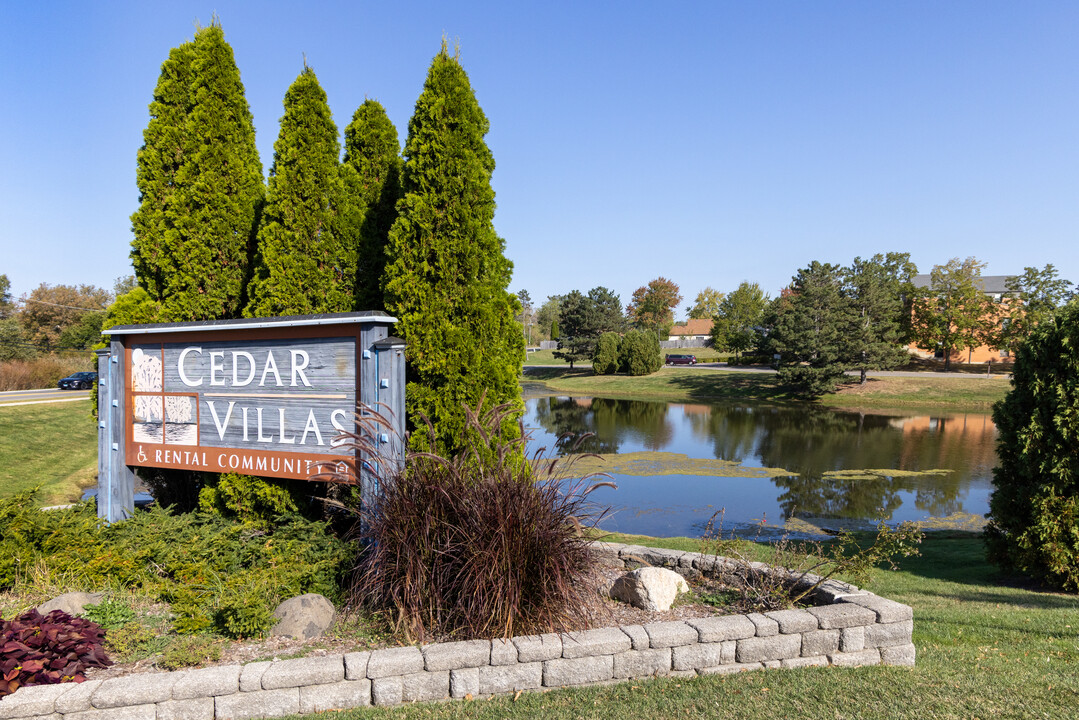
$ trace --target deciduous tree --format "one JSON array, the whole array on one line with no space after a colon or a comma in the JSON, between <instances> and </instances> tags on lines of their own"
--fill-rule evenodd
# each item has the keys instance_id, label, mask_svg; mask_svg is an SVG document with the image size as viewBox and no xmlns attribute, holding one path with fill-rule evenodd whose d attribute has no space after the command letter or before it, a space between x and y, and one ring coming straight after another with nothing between
<instances>
[{"instance_id":1,"label":"deciduous tree","mask_svg":"<svg viewBox=\"0 0 1079 720\"><path fill-rule=\"evenodd\" d=\"M368 98L357 109L345 131L345 153L341 169L344 186L348 196L347 206L349 230L357 240L356 251L355 310L380 310L384 308L382 286L386 260L386 246L390 229L396 219L396 204L402 194L400 181L401 161L398 134L380 102Z\"/></svg>"},{"instance_id":2,"label":"deciduous tree","mask_svg":"<svg viewBox=\"0 0 1079 720\"><path fill-rule=\"evenodd\" d=\"M139 283L161 304L162 320L171 321L216 319L239 316L251 247L264 191L261 164L256 147L253 122L232 52L216 19L210 26L197 31L193 40L173 49L163 65L150 108L151 119L144 133L144 143L138 154L137 177L140 207L131 217L134 236L131 257Z\"/></svg>"},{"instance_id":3,"label":"deciduous tree","mask_svg":"<svg viewBox=\"0 0 1079 720\"><path fill-rule=\"evenodd\" d=\"M536 323L539 333L538 337L546 337L551 340L558 340L557 332L553 332L556 328L557 321L559 316L560 308L561 295L551 295L536 312Z\"/></svg>"},{"instance_id":4,"label":"deciduous tree","mask_svg":"<svg viewBox=\"0 0 1079 720\"><path fill-rule=\"evenodd\" d=\"M63 333L70 327L82 324L87 313L102 313L113 298L107 290L90 285L51 285L43 283L23 298L23 307L18 316L27 340L41 350L49 351L64 348L60 340Z\"/></svg>"},{"instance_id":5,"label":"deciduous tree","mask_svg":"<svg viewBox=\"0 0 1079 720\"><path fill-rule=\"evenodd\" d=\"M626 315L632 325L640 329L651 329L660 337L666 338L673 323L673 312L682 299L678 285L672 281L661 276L634 291L632 298L626 309Z\"/></svg>"},{"instance_id":6,"label":"deciduous tree","mask_svg":"<svg viewBox=\"0 0 1079 720\"><path fill-rule=\"evenodd\" d=\"M769 301L757 283L743 281L738 288L720 301L712 332L713 344L716 349L735 352L737 356L755 346L758 341L759 329L762 325L764 313Z\"/></svg>"},{"instance_id":7,"label":"deciduous tree","mask_svg":"<svg viewBox=\"0 0 1079 720\"><path fill-rule=\"evenodd\" d=\"M1006 287L1011 295L1004 310L1006 317L1000 329L1000 336L996 346L1013 350L1032 333L1035 327L1049 318L1070 299L1072 282L1059 277L1056 268L1051 264L1047 264L1042 270L1026 266L1022 275L1010 277L1006 282Z\"/></svg>"},{"instance_id":8,"label":"deciduous tree","mask_svg":"<svg viewBox=\"0 0 1079 720\"><path fill-rule=\"evenodd\" d=\"M950 370L951 353L976 346L987 340L996 321L996 315L980 284L981 272L986 265L972 256L962 260L954 258L944 265L933 266L930 277L930 284L915 301L913 311L913 332L918 347L931 352L943 352L946 370Z\"/></svg>"},{"instance_id":9,"label":"deciduous tree","mask_svg":"<svg viewBox=\"0 0 1079 720\"><path fill-rule=\"evenodd\" d=\"M408 343L406 409L413 427L426 417L436 426L439 452L451 454L466 443L464 403L480 412L500 403L520 403L519 373L524 359L524 340L515 319L519 303L508 290L513 265L505 256L505 242L493 229L495 205L491 179L495 161L484 139L490 125L477 100L458 56L448 53L445 42L434 59L411 120L404 152L403 198L398 205L399 215L390 232L384 287L387 310L399 319L396 330ZM428 435L422 431L411 435L415 447L426 448ZM507 438L519 432L512 418L507 418L502 430Z\"/></svg>"},{"instance_id":10,"label":"deciduous tree","mask_svg":"<svg viewBox=\"0 0 1079 720\"><path fill-rule=\"evenodd\" d=\"M356 260L354 239L341 215L344 199L344 188L339 174L337 128L333 121L326 96L311 68L305 67L286 93L279 137L275 143L267 200L258 235L255 268L248 290L249 301L243 313L248 317L261 317L350 311L353 307Z\"/></svg>"},{"instance_id":11,"label":"deciduous tree","mask_svg":"<svg viewBox=\"0 0 1079 720\"><path fill-rule=\"evenodd\" d=\"M696 297L695 304L687 309L689 319L702 319L715 318L720 312L722 302L725 296L725 294L714 289L709 286L703 289Z\"/></svg>"}]
</instances>

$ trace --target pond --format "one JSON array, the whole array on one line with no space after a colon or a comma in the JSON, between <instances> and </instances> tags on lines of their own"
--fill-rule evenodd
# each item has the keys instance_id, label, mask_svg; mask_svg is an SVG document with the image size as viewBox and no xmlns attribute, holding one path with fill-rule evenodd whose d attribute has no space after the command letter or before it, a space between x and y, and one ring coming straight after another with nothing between
<instances>
[{"instance_id":1,"label":"pond","mask_svg":"<svg viewBox=\"0 0 1079 720\"><path fill-rule=\"evenodd\" d=\"M974 529L984 525L995 458L995 426L988 414L928 415L848 412L809 407L691 404L563 396L527 398L524 422L531 432L530 448L547 447L550 454L600 453L604 460L578 463L576 474L597 470L610 473L618 489L600 488L591 497L612 509L599 525L605 530L659 536L700 536L715 513L722 509L722 534L771 537L788 530L796 535L815 535L827 530L872 527L880 516L891 524L911 520L929 527ZM562 433L594 433L575 448L557 442Z\"/></svg>"}]
</instances>

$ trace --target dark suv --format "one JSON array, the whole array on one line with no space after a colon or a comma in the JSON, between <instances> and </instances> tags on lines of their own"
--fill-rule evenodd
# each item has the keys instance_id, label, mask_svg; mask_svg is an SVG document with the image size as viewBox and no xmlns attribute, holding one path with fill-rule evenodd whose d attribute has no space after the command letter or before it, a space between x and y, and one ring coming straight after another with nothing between
<instances>
[{"instance_id":1,"label":"dark suv","mask_svg":"<svg viewBox=\"0 0 1079 720\"><path fill-rule=\"evenodd\" d=\"M665 363L671 365L677 365L682 364L691 365L696 364L697 360L694 355L669 354L665 356Z\"/></svg>"},{"instance_id":2,"label":"dark suv","mask_svg":"<svg viewBox=\"0 0 1079 720\"><path fill-rule=\"evenodd\" d=\"M58 387L61 389L89 389L97 379L99 373L86 371L87 372L78 372L73 374L58 381Z\"/></svg>"}]
</instances>

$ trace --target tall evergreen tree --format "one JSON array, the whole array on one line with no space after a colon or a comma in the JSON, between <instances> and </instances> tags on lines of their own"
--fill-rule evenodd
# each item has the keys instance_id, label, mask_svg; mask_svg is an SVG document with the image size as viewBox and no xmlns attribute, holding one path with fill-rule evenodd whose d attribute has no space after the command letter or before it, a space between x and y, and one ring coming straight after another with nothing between
<instances>
[{"instance_id":1,"label":"tall evergreen tree","mask_svg":"<svg viewBox=\"0 0 1079 720\"><path fill-rule=\"evenodd\" d=\"M342 178L348 198L349 225L356 240L355 310L384 309L382 284L386 260L386 247L389 231L397 217L396 204L401 196L400 174L401 170L400 148L397 131L381 104L368 98L354 113L352 121L345 129L345 154L341 169Z\"/></svg>"},{"instance_id":2,"label":"tall evergreen tree","mask_svg":"<svg viewBox=\"0 0 1079 720\"><path fill-rule=\"evenodd\" d=\"M553 354L555 358L568 361L572 371L575 362L591 359L594 355L599 338L602 333L600 318L595 301L589 296L575 290L561 298L558 322L560 335L558 339L558 348Z\"/></svg>"},{"instance_id":3,"label":"tall evergreen tree","mask_svg":"<svg viewBox=\"0 0 1079 720\"><path fill-rule=\"evenodd\" d=\"M339 146L338 135L325 94L312 69L306 66L286 92L279 136L274 146L275 152L269 180L269 191L257 239L257 254L244 315L258 317L350 311L353 307L356 259L355 248L341 213L345 195L339 171Z\"/></svg>"},{"instance_id":4,"label":"tall evergreen tree","mask_svg":"<svg viewBox=\"0 0 1079 720\"><path fill-rule=\"evenodd\" d=\"M486 405L521 402L518 375L524 359L524 340L515 318L519 302L508 290L513 264L504 256L505 242L494 232L494 192L490 183L495 161L484 140L490 124L476 100L458 56L449 54L444 40L440 53L434 58L410 123L404 154L403 184L404 196L399 204L400 214L390 232L384 287L387 310L399 319L395 330L407 340L408 376L406 407L413 425L425 415L439 433L439 451L452 453L465 443L463 402L475 407L483 396ZM415 446L426 446L426 433L413 434ZM503 429L507 436L515 435L517 426L508 420Z\"/></svg>"},{"instance_id":5,"label":"tall evergreen tree","mask_svg":"<svg viewBox=\"0 0 1079 720\"><path fill-rule=\"evenodd\" d=\"M150 108L151 119L144 133L144 144L138 154L137 183L140 193L140 207L132 216L133 239L131 257L140 284L161 307L162 321L217 319L238 316L241 306L244 283L249 269L249 252L264 192L261 163L256 149L254 125L231 49L217 20L210 27L199 29L192 41L173 49L163 65Z\"/></svg>"},{"instance_id":6,"label":"tall evergreen tree","mask_svg":"<svg viewBox=\"0 0 1079 720\"><path fill-rule=\"evenodd\" d=\"M807 268L801 269L793 279L790 293L777 316L773 339L774 346L781 356L779 375L782 380L807 395L818 395L831 391L844 374L849 351L847 340L852 328L854 315L849 300L844 296L841 268L836 265L813 261Z\"/></svg>"},{"instance_id":7,"label":"tall evergreen tree","mask_svg":"<svg viewBox=\"0 0 1079 720\"><path fill-rule=\"evenodd\" d=\"M904 305L901 290L901 279L892 273L883 256L878 254L869 260L855 259L850 268L844 269L845 281L844 293L851 304L851 324L846 340L849 347L849 367L860 370L860 380L863 385L867 378L867 370L881 370L895 368L910 358L910 354L900 345L901 329L900 322Z\"/></svg>"}]
</instances>

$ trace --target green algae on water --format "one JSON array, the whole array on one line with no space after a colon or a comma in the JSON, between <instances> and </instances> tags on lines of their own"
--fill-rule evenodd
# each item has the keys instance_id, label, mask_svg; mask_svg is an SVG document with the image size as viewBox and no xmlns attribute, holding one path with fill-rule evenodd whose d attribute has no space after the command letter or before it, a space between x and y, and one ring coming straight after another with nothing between
<instances>
[{"instance_id":1,"label":"green algae on water","mask_svg":"<svg viewBox=\"0 0 1079 720\"><path fill-rule=\"evenodd\" d=\"M639 476L668 475L689 475L758 478L793 476L797 474L781 468L764 468L746 467L737 462L717 459L696 459L680 453L643 451L630 453L604 454L581 457L574 466L574 471L582 474L602 472Z\"/></svg>"}]
</instances>

